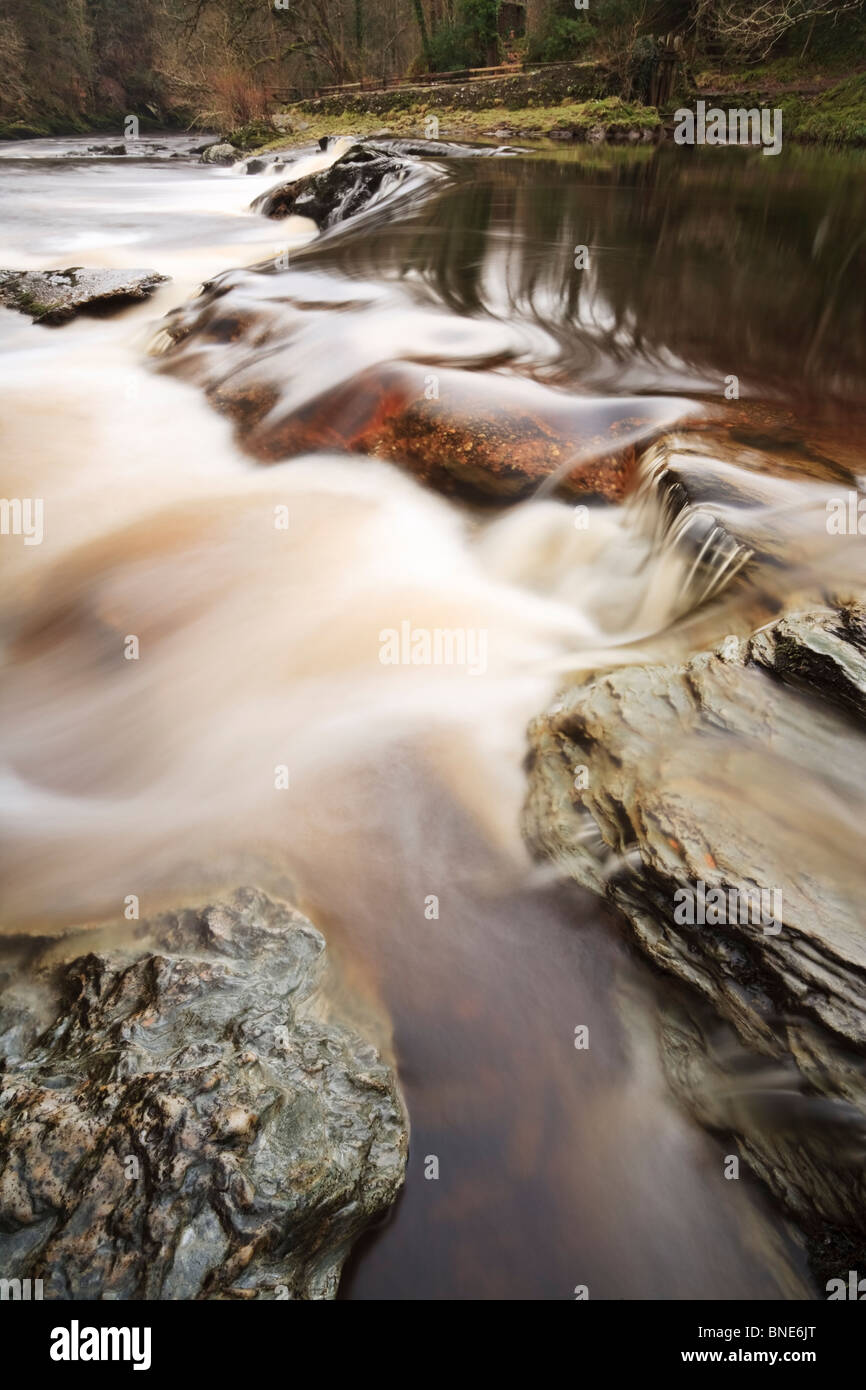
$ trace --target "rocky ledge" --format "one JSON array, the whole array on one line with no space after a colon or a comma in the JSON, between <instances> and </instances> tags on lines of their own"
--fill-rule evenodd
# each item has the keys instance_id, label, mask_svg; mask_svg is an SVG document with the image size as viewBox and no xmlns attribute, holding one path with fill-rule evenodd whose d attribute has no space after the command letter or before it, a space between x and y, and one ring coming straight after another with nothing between
<instances>
[{"instance_id":1,"label":"rocky ledge","mask_svg":"<svg viewBox=\"0 0 866 1390\"><path fill-rule=\"evenodd\" d=\"M741 1153L807 1231L814 1262L866 1247L866 944L862 914L862 848L859 836L866 775L866 607L852 599L784 614L748 639L730 638L684 664L619 669L573 685L531 729L530 786L525 829L536 852L619 907L641 952L682 986L676 1006L665 1006L660 1029L662 1052L673 1087L705 1125L737 1136Z\"/></svg>"},{"instance_id":2,"label":"rocky ledge","mask_svg":"<svg viewBox=\"0 0 866 1390\"><path fill-rule=\"evenodd\" d=\"M266 191L251 204L251 210L273 218L281 218L291 214L309 217L322 231L358 213L385 189L396 187L408 176L414 166L407 156L396 157L381 150L369 149L356 143L326 169L277 186Z\"/></svg>"},{"instance_id":3,"label":"rocky ledge","mask_svg":"<svg viewBox=\"0 0 866 1390\"><path fill-rule=\"evenodd\" d=\"M64 943L10 941L0 964L0 1266L5 1277L42 1279L46 1299L325 1299L334 1297L343 1262L360 1232L391 1205L404 1179L408 1122L393 1075L370 1044L333 1017L320 987L325 941L296 909L246 888L213 907L167 914L139 927L136 944L89 950L70 959Z\"/></svg>"},{"instance_id":4,"label":"rocky ledge","mask_svg":"<svg viewBox=\"0 0 866 1390\"><path fill-rule=\"evenodd\" d=\"M0 270L0 304L30 316L34 322L50 325L64 324L80 312L110 313L147 298L158 286L169 278L152 270L109 270L72 267L65 270L53 270L44 272Z\"/></svg>"}]
</instances>

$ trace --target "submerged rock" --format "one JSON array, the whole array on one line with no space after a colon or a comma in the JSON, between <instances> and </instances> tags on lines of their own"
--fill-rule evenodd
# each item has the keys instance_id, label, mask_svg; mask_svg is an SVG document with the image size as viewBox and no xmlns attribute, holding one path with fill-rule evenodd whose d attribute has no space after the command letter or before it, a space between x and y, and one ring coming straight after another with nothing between
<instances>
[{"instance_id":1,"label":"submerged rock","mask_svg":"<svg viewBox=\"0 0 866 1390\"><path fill-rule=\"evenodd\" d=\"M619 669L572 686L532 728L526 831L536 851L616 905L628 920L635 943L655 965L690 988L694 1003L664 1025L662 1051L676 1088L704 1124L737 1134L742 1154L811 1234L813 1252L841 1231L866 1242L866 936L862 924L862 846L858 830L866 804L866 607L850 600L785 615L745 640L734 636L683 664ZM718 1055L697 996L729 1027L742 1055L736 1066ZM758 1055L779 1062L784 1079L769 1066L758 1084L741 1080Z\"/></svg>"},{"instance_id":2,"label":"submerged rock","mask_svg":"<svg viewBox=\"0 0 866 1390\"><path fill-rule=\"evenodd\" d=\"M322 936L295 909L248 888L216 906L164 915L140 927L137 945L90 949L70 960L60 943L13 943L5 949L5 983L0 996L0 1046L5 1054L0 1082L0 1267L6 1277L41 1278L49 1299L118 1299L333 1298L351 1243L393 1201L404 1178L408 1124L394 1078L373 1047L336 1019L318 991L325 946Z\"/></svg>"},{"instance_id":3,"label":"submerged rock","mask_svg":"<svg viewBox=\"0 0 866 1390\"><path fill-rule=\"evenodd\" d=\"M293 214L310 218L323 230L345 220L363 209L378 194L386 183L396 185L408 175L412 167L408 161L356 144L326 169L266 191L251 203L251 210L272 218L280 218Z\"/></svg>"},{"instance_id":4,"label":"submerged rock","mask_svg":"<svg viewBox=\"0 0 866 1390\"><path fill-rule=\"evenodd\" d=\"M270 462L318 450L345 450L391 460L440 492L480 503L501 504L526 498L561 471L554 490L563 497L622 500L635 473L636 447L654 436L672 416L687 411L688 403L641 398L606 399L571 395L519 378L441 368L436 373L438 396L424 391L430 372L412 364L383 364L316 398L292 415L282 416L270 393L250 394L247 378L222 380L209 394L216 404L239 419L249 449L263 461Z\"/></svg>"},{"instance_id":5,"label":"submerged rock","mask_svg":"<svg viewBox=\"0 0 866 1390\"><path fill-rule=\"evenodd\" d=\"M52 325L65 323L82 311L110 313L147 298L158 286L169 278L152 270L107 270L73 267L69 269L43 272L0 270L0 302L7 307L29 315L34 322Z\"/></svg>"},{"instance_id":6,"label":"submerged rock","mask_svg":"<svg viewBox=\"0 0 866 1390\"><path fill-rule=\"evenodd\" d=\"M422 315L411 304L405 307L404 342L417 342L415 362L388 360L368 365L377 343L377 314L400 312L391 295L304 270L275 273L263 270L230 272L205 286L201 296L166 318L163 368L198 380L215 406L235 419L243 446L264 464L315 452L345 451L388 459L440 491L496 506L530 496L544 483L563 497L623 500L634 478L637 452L697 409L690 401L670 397L601 397L564 391L506 371L491 370L516 355L507 330L481 328L472 370L443 365L441 318ZM455 330L451 343L457 359L471 356ZM425 332L432 361L421 360Z\"/></svg>"}]
</instances>

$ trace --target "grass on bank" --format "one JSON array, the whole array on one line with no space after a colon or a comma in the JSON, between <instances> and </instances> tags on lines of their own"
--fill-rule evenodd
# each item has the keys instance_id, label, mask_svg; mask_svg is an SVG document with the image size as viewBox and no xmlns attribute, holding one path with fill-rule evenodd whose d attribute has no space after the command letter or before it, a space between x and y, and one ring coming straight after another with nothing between
<instances>
[{"instance_id":1,"label":"grass on bank","mask_svg":"<svg viewBox=\"0 0 866 1390\"><path fill-rule=\"evenodd\" d=\"M284 113L295 127L279 134L265 121L228 137L239 149L274 149L342 133L348 129L362 137L386 130L396 136L423 136L428 119L436 117L440 138L493 138L499 130L511 137L523 135L539 137L569 128L584 133L599 125L612 134L651 131L670 113L612 96L602 99L509 109L503 103L477 110L429 106L422 98L415 104L382 113L364 113L352 110L330 115L298 107ZM692 104L702 94L727 107L771 104L782 109L785 140L830 146L866 146L866 72L835 79L825 71L806 70L786 59L780 62L724 75L709 71L699 74L697 91L678 97L673 105Z\"/></svg>"},{"instance_id":2,"label":"grass on bank","mask_svg":"<svg viewBox=\"0 0 866 1390\"><path fill-rule=\"evenodd\" d=\"M804 142L831 145L866 146L866 73L846 79L817 96L805 98L794 95L780 98L779 104L783 111L783 126L787 135Z\"/></svg>"},{"instance_id":3,"label":"grass on bank","mask_svg":"<svg viewBox=\"0 0 866 1390\"><path fill-rule=\"evenodd\" d=\"M258 151L269 151L351 131L359 136L369 136L385 130L396 136L425 137L428 119L437 119L439 137L443 139L473 136L489 138L499 131L512 135L544 136L554 130L573 129L586 131L599 126L610 132L641 132L658 127L660 118L657 109L612 97L550 106L537 106L513 109L499 105L475 111L456 108L428 107L425 103L380 114L351 111L341 114L326 115L311 111L294 110L287 113L295 127L257 145ZM251 149L249 130L245 128L227 137L238 149Z\"/></svg>"}]
</instances>

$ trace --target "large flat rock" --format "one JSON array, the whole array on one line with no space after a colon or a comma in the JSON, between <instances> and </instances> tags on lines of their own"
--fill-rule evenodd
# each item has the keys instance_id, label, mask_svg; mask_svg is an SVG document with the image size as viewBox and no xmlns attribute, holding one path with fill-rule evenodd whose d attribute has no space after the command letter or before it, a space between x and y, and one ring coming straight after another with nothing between
<instances>
[{"instance_id":1,"label":"large flat rock","mask_svg":"<svg viewBox=\"0 0 866 1390\"><path fill-rule=\"evenodd\" d=\"M30 316L34 322L50 325L65 323L81 312L112 313L146 298L169 277L152 270L107 270L72 267L67 269L41 272L0 270L0 304Z\"/></svg>"},{"instance_id":2,"label":"large flat rock","mask_svg":"<svg viewBox=\"0 0 866 1390\"><path fill-rule=\"evenodd\" d=\"M386 1211L402 1184L407 1152L407 1119L394 1077L372 1046L334 1016L320 986L325 944L321 934L293 908L246 888L215 906L165 915L139 928L137 943L80 952L69 958L65 943L9 943L0 962L5 980L0 999L0 1265L5 1277L42 1278L49 1299L118 1299L333 1298L344 1260L358 1234Z\"/></svg>"}]
</instances>

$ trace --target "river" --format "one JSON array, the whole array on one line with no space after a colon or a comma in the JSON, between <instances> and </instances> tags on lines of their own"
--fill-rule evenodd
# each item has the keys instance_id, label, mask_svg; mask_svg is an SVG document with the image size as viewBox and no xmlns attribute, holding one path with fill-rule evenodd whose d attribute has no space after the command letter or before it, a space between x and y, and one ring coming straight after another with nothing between
<instances>
[{"instance_id":1,"label":"river","mask_svg":"<svg viewBox=\"0 0 866 1390\"><path fill-rule=\"evenodd\" d=\"M149 912L248 880L292 893L329 939L348 1006L396 1063L413 1127L407 1186L385 1226L362 1241L343 1279L343 1298L570 1298L580 1284L595 1298L810 1298L813 1289L797 1239L757 1183L724 1181L725 1143L699 1130L670 1097L656 1053L655 1006L666 985L633 956L615 916L530 861L520 835L527 722L550 702L564 672L691 651L764 620L794 587L862 575L857 548L828 547L825 502L866 469L863 458L863 157L791 150L770 161L757 152L591 149L437 161L375 213L320 239L306 218L271 222L248 205L286 174L202 167L184 137L160 136L161 149L101 159L79 138L0 145L0 267L150 267L170 277L148 303L50 330L0 310L2 495L44 499L42 545L3 544L2 817L6 842L4 925L42 931L115 920L129 893ZM714 550L696 573L693 541L658 524L648 481L642 505L591 504L588 527L547 489L502 511L428 489L389 460L324 446L276 462L212 403L265 364L278 422L396 362L442 378L471 368L506 400L530 387L571 394L596 419L625 421L640 449L644 427L691 429L710 458L715 517L731 517L763 480L748 539L774 556L748 588L732 588L709 614L698 601L745 556ZM384 665L380 633L412 626L485 634L483 665ZM199 327L198 287L224 274L222 303L238 331L203 332L165 353L164 315ZM304 153L293 174L327 167L337 149ZM138 661L119 659L130 633L141 645ZM589 1026L590 1051L574 1048L578 1026ZM284 256L283 275L250 269Z\"/></svg>"}]
</instances>

